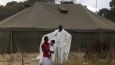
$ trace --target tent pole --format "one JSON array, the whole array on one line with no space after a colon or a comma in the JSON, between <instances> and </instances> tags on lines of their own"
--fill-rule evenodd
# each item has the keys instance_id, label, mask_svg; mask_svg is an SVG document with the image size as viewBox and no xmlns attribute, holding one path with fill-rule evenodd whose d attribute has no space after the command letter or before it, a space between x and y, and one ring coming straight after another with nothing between
<instances>
[{"instance_id":1,"label":"tent pole","mask_svg":"<svg viewBox=\"0 0 115 65\"><path fill-rule=\"evenodd\" d=\"M24 55L22 50L22 65L24 65L24 61L23 56Z\"/></svg>"},{"instance_id":2,"label":"tent pole","mask_svg":"<svg viewBox=\"0 0 115 65\"><path fill-rule=\"evenodd\" d=\"M11 37L10 42L11 49L10 50L10 55L12 52L12 42L13 44L12 39L13 41L12 36L12 30L10 30L10 39Z\"/></svg>"},{"instance_id":3,"label":"tent pole","mask_svg":"<svg viewBox=\"0 0 115 65\"><path fill-rule=\"evenodd\" d=\"M11 28L9 32L10 40L10 45L9 49L10 49L8 53L10 54L10 58L12 58L12 54L13 50L12 52L13 48L13 45L12 47L13 43L13 35L12 37L13 33Z\"/></svg>"}]
</instances>

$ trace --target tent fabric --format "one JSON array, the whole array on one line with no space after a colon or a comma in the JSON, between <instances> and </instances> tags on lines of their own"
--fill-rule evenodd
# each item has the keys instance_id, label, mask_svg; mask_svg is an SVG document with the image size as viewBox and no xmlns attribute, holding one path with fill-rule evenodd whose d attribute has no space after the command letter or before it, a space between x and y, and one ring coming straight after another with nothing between
<instances>
[{"instance_id":1,"label":"tent fabric","mask_svg":"<svg viewBox=\"0 0 115 65\"><path fill-rule=\"evenodd\" d=\"M56 29L59 24L61 24L72 36L71 52L72 51L76 51L80 48L87 48L89 44L96 42L94 41L98 41L100 42L109 40L109 43L115 46L115 27L115 23L108 20L100 16L93 13L83 6L79 4L55 4L41 3L37 2L31 7L27 8L20 12L0 22L0 53L13 52L19 52L17 51L26 52L39 52L39 47L42 36L46 34L51 32ZM66 13L60 12L59 7L63 6L68 12Z\"/></svg>"},{"instance_id":2,"label":"tent fabric","mask_svg":"<svg viewBox=\"0 0 115 65\"><path fill-rule=\"evenodd\" d=\"M36 2L33 6L22 11L17 14L10 17L0 22L0 27L17 28L15 27L20 28L35 28L48 29L52 29L56 28L59 24L62 24L65 29L84 30L95 30L99 29L108 30L115 30L115 23L102 18L102 17L99 16L91 13L90 11L81 5L79 4L49 4ZM60 12L59 9L60 5L61 6L65 7L68 11L69 12L65 14Z\"/></svg>"}]
</instances>

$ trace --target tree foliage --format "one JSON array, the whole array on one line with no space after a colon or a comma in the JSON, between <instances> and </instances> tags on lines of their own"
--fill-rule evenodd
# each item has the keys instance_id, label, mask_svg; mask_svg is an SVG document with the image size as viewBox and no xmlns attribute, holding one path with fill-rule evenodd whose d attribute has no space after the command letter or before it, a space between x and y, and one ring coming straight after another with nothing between
<instances>
[{"instance_id":1,"label":"tree foliage","mask_svg":"<svg viewBox=\"0 0 115 65\"><path fill-rule=\"evenodd\" d=\"M109 14L109 9L105 8L104 8L100 10L99 10L98 14L102 16L107 17Z\"/></svg>"},{"instance_id":2,"label":"tree foliage","mask_svg":"<svg viewBox=\"0 0 115 65\"><path fill-rule=\"evenodd\" d=\"M110 10L106 8L104 8L100 10L99 10L98 14L101 16L105 17L113 21L114 23L115 21L115 0L112 0L109 4L111 8L110 9Z\"/></svg>"},{"instance_id":3,"label":"tree foliage","mask_svg":"<svg viewBox=\"0 0 115 65\"><path fill-rule=\"evenodd\" d=\"M19 2L11 1L13 2L9 2L5 5L7 6L0 6L0 20L2 20L12 15L13 15L22 10L25 8L23 3L22 2L18 3Z\"/></svg>"},{"instance_id":4,"label":"tree foliage","mask_svg":"<svg viewBox=\"0 0 115 65\"><path fill-rule=\"evenodd\" d=\"M48 2L50 0L28 0L24 2L15 2L17 1L8 2L5 6L1 5L0 6L0 21L6 18L19 12L26 8L31 6L37 1Z\"/></svg>"}]
</instances>

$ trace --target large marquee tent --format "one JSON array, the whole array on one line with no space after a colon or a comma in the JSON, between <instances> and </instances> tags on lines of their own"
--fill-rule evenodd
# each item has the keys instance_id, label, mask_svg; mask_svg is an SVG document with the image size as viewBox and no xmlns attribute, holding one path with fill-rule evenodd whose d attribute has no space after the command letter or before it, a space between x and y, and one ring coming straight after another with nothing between
<instances>
[{"instance_id":1,"label":"large marquee tent","mask_svg":"<svg viewBox=\"0 0 115 65\"><path fill-rule=\"evenodd\" d=\"M107 42L114 45L115 41L115 23L100 16L95 14L94 13L90 11L85 7L80 4L54 4L42 3L36 2L33 6L29 7L18 13L0 22L0 53L6 53L22 51L25 52L39 52L39 47L41 39L43 35L53 31L53 30L57 29L58 25L60 25L61 24L64 28L66 30L72 34L72 40L71 47L71 51L76 51L80 48L84 48L88 46L90 43L94 43L95 41L104 42L108 40L110 42Z\"/></svg>"}]
</instances>

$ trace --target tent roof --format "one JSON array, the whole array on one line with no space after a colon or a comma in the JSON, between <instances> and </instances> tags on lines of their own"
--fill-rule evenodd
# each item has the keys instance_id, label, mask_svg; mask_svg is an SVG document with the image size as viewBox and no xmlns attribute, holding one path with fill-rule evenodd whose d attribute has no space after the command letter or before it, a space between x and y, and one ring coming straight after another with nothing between
<instances>
[{"instance_id":1,"label":"tent roof","mask_svg":"<svg viewBox=\"0 0 115 65\"><path fill-rule=\"evenodd\" d=\"M37 2L31 7L27 8L20 12L0 22L0 27L3 28L31 28L48 29L55 29L59 24L64 25L62 26L66 29L83 30L95 30L99 29L108 30L115 30L115 23L104 18L100 16L93 13L83 6L79 4L55 4L41 3ZM65 10L68 9L66 10L69 12L65 13L60 12L59 7L60 7Z\"/></svg>"}]
</instances>

